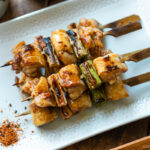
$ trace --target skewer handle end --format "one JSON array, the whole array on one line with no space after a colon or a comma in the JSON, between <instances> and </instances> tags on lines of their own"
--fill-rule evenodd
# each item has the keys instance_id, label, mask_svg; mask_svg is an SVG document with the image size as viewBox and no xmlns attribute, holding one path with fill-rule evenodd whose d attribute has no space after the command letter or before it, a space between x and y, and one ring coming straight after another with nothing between
<instances>
[{"instance_id":1,"label":"skewer handle end","mask_svg":"<svg viewBox=\"0 0 150 150\"><path fill-rule=\"evenodd\" d=\"M16 117L18 117L30 114L32 113L29 111L25 111L27 112L24 112L20 114L15 116Z\"/></svg>"},{"instance_id":2,"label":"skewer handle end","mask_svg":"<svg viewBox=\"0 0 150 150\"><path fill-rule=\"evenodd\" d=\"M127 85L133 87L131 86L135 86L146 82L150 81L150 72L140 75L127 79L123 80L123 83Z\"/></svg>"}]
</instances>

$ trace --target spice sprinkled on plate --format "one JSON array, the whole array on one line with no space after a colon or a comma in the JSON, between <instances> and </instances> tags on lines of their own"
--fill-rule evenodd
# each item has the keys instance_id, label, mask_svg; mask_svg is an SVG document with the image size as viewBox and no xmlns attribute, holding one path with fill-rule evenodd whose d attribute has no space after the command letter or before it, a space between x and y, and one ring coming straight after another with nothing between
<instances>
[{"instance_id":1,"label":"spice sprinkled on plate","mask_svg":"<svg viewBox=\"0 0 150 150\"><path fill-rule=\"evenodd\" d=\"M18 124L14 124L13 122L9 122L8 119L4 121L3 121L1 126L0 129L0 142L3 146L7 146L15 144L18 140L18 131L22 131L23 130L19 128L19 130L18 127L19 127Z\"/></svg>"}]
</instances>

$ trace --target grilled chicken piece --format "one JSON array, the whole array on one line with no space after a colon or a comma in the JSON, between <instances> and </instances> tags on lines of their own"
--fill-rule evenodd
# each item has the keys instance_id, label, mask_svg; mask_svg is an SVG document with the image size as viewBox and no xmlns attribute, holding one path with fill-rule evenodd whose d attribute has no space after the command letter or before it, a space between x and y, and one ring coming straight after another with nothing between
<instances>
[{"instance_id":1,"label":"grilled chicken piece","mask_svg":"<svg viewBox=\"0 0 150 150\"><path fill-rule=\"evenodd\" d=\"M53 45L54 49L56 53L56 54L63 64L66 65L74 63L77 61L76 57L73 51L72 47L70 43L69 37L65 30L60 29L60 30L53 31L51 37L51 41Z\"/></svg>"},{"instance_id":2,"label":"grilled chicken piece","mask_svg":"<svg viewBox=\"0 0 150 150\"><path fill-rule=\"evenodd\" d=\"M33 122L35 126L41 126L53 121L54 120L58 117L58 115L55 109L50 107L45 107L43 108L36 106L34 102L30 104L29 107L32 117Z\"/></svg>"},{"instance_id":3,"label":"grilled chicken piece","mask_svg":"<svg viewBox=\"0 0 150 150\"><path fill-rule=\"evenodd\" d=\"M110 85L111 84L106 84L105 89L106 95L108 99L109 100L114 101L124 98L128 97L128 94L123 83L121 79L120 78L118 79L117 80L114 84Z\"/></svg>"},{"instance_id":4,"label":"grilled chicken piece","mask_svg":"<svg viewBox=\"0 0 150 150\"><path fill-rule=\"evenodd\" d=\"M63 87L70 87L78 85L80 82L80 76L79 67L78 69L77 65L73 64L69 64L71 65L68 65L60 69L59 74L60 78L60 82Z\"/></svg>"},{"instance_id":5,"label":"grilled chicken piece","mask_svg":"<svg viewBox=\"0 0 150 150\"><path fill-rule=\"evenodd\" d=\"M103 36L103 32L99 29L99 25L97 21L93 19L89 19L89 20L85 18L81 18L79 24L78 28L79 30L79 34L82 42L88 53L89 51L93 59L94 58L95 58L99 56L102 56L103 47L102 40Z\"/></svg>"},{"instance_id":6,"label":"grilled chicken piece","mask_svg":"<svg viewBox=\"0 0 150 150\"><path fill-rule=\"evenodd\" d=\"M83 81L80 81L80 84L77 86L71 87L67 89L68 93L69 93L69 97L73 100L77 99L80 95L81 96L86 89L86 87Z\"/></svg>"},{"instance_id":7,"label":"grilled chicken piece","mask_svg":"<svg viewBox=\"0 0 150 150\"><path fill-rule=\"evenodd\" d=\"M93 105L92 104L90 97L88 93L83 93L85 94L82 94L79 98L75 100L71 100L71 98L68 102L68 104L72 112L75 113L79 112L87 108L89 108Z\"/></svg>"},{"instance_id":8,"label":"grilled chicken piece","mask_svg":"<svg viewBox=\"0 0 150 150\"><path fill-rule=\"evenodd\" d=\"M125 63L122 63L119 55L115 53L111 53L103 57L99 57L95 59L94 60L93 62L96 69L98 73L98 74L104 83L105 82L110 82L108 83L113 84L116 80L117 76L118 76L122 73L126 72L128 69Z\"/></svg>"},{"instance_id":9,"label":"grilled chicken piece","mask_svg":"<svg viewBox=\"0 0 150 150\"><path fill-rule=\"evenodd\" d=\"M22 72L20 79L16 79L18 80L16 84L20 89L21 91L27 94L31 94L34 88L38 83L39 82L39 78L34 78L28 77L23 73Z\"/></svg>"},{"instance_id":10,"label":"grilled chicken piece","mask_svg":"<svg viewBox=\"0 0 150 150\"><path fill-rule=\"evenodd\" d=\"M13 48L12 50L14 58L20 51L20 49L21 49L26 45L25 41L20 41L22 42L17 43Z\"/></svg>"},{"instance_id":11,"label":"grilled chicken piece","mask_svg":"<svg viewBox=\"0 0 150 150\"><path fill-rule=\"evenodd\" d=\"M59 108L60 112L61 115L64 120L67 119L69 119L73 114L69 107L67 106L63 106L65 107L61 107Z\"/></svg>"},{"instance_id":12,"label":"grilled chicken piece","mask_svg":"<svg viewBox=\"0 0 150 150\"><path fill-rule=\"evenodd\" d=\"M16 73L20 73L22 69L21 64L20 65L21 59L20 54L19 54L21 50L26 44L24 41L22 41L20 42L14 46L14 48L12 50L14 59L8 62L9 65L9 62L12 66L12 70L15 70Z\"/></svg>"},{"instance_id":13,"label":"grilled chicken piece","mask_svg":"<svg viewBox=\"0 0 150 150\"><path fill-rule=\"evenodd\" d=\"M69 94L69 96L73 101L73 99L77 99L86 89L84 82L80 79L80 73L78 67L74 64L70 64L72 65L68 65L62 68L62 70L61 68L59 72L60 82L61 86L65 88Z\"/></svg>"},{"instance_id":14,"label":"grilled chicken piece","mask_svg":"<svg viewBox=\"0 0 150 150\"><path fill-rule=\"evenodd\" d=\"M46 107L50 106L55 107L56 105L56 103L52 94L49 89L47 79L44 77L40 77L40 79L38 83L34 88L33 93L32 91L32 95L34 98L33 100L36 105L40 107Z\"/></svg>"},{"instance_id":15,"label":"grilled chicken piece","mask_svg":"<svg viewBox=\"0 0 150 150\"><path fill-rule=\"evenodd\" d=\"M65 93L61 85L60 84L59 79L59 75L57 74L53 74L48 77L48 82L53 93L58 107L62 107L67 105L67 100L65 96Z\"/></svg>"},{"instance_id":16,"label":"grilled chicken piece","mask_svg":"<svg viewBox=\"0 0 150 150\"><path fill-rule=\"evenodd\" d=\"M37 47L35 46L37 45L31 44L25 45L25 42L23 41L19 43L13 48L13 50L14 58L11 63L12 67L12 69L16 71L16 73L18 73L22 71L28 76L31 77L36 77L38 75L39 71L39 70L41 67L45 67L46 66L46 62L43 55L41 54L41 50Z\"/></svg>"}]
</instances>

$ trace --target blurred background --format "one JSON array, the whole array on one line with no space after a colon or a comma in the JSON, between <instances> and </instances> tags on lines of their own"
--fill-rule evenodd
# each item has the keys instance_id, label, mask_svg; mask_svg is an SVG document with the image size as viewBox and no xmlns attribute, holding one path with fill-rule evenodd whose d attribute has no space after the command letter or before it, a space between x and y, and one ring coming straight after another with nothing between
<instances>
[{"instance_id":1,"label":"blurred background","mask_svg":"<svg viewBox=\"0 0 150 150\"><path fill-rule=\"evenodd\" d=\"M23 15L27 13L34 12L32 11L38 10L42 8L44 8L50 5L52 5L66 0L0 0L0 17L2 14L2 17L0 19L0 23L6 21L7 21L16 17ZM8 2L8 7L7 5ZM4 10L6 9L6 11ZM5 11L5 14L4 12Z\"/></svg>"}]
</instances>

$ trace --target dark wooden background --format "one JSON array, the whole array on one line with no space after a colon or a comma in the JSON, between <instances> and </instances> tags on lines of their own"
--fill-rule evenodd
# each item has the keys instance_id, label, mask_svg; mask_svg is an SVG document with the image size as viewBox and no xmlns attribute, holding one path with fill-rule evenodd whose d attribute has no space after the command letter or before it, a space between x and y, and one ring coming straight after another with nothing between
<instances>
[{"instance_id":1,"label":"dark wooden background","mask_svg":"<svg viewBox=\"0 0 150 150\"><path fill-rule=\"evenodd\" d=\"M150 135L150 118L146 118L129 124L112 130L98 135L80 142L65 148L62 150L108 150L110 149L129 142L140 138L145 136ZM0 22L8 21L9 20L22 15L39 9L44 8L51 5L58 3L65 0L10 0L9 4L8 9L5 14L0 20Z\"/></svg>"}]
</instances>

